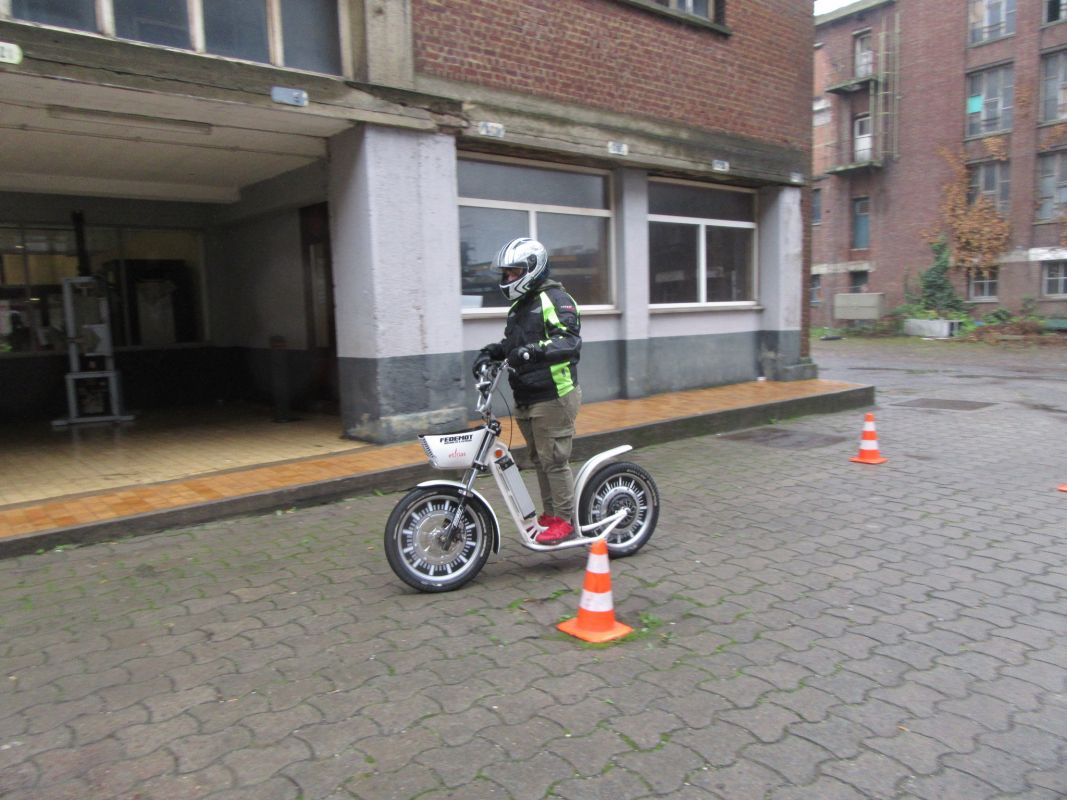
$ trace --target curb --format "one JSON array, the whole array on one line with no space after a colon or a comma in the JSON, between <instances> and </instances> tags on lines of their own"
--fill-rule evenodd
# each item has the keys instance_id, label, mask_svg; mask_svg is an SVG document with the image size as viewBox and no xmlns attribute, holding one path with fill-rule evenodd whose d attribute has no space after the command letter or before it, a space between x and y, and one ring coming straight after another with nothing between
<instances>
[{"instance_id":1,"label":"curb","mask_svg":"<svg viewBox=\"0 0 1067 800\"><path fill-rule=\"evenodd\" d=\"M62 546L92 544L154 533L171 528L190 526L228 518L266 513L285 508L325 503L376 490L389 492L402 491L441 472L423 463L260 492L167 510L134 515L0 539L0 559L36 553ZM622 444L630 444L636 449L664 442L755 427L780 419L859 408L875 404L874 386L863 386L841 391L643 424L575 437L572 455L573 460L584 460L606 449ZM523 447L515 450L521 465L528 466Z\"/></svg>"}]
</instances>

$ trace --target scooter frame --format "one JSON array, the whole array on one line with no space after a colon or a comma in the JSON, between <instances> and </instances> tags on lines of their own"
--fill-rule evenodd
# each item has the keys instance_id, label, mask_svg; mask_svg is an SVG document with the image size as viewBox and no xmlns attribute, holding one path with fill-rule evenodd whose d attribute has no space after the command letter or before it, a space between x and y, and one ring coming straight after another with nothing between
<instances>
[{"instance_id":1,"label":"scooter frame","mask_svg":"<svg viewBox=\"0 0 1067 800\"><path fill-rule=\"evenodd\" d=\"M575 506L571 523L578 535L559 543L545 545L536 542L536 536L547 529L538 524L532 513L525 517L520 506L534 507L508 446L500 437L501 425L491 410L492 398L500 378L510 369L506 363L498 366L491 378L484 366L477 384L481 396L476 407L485 422L479 427L465 433L482 434L475 457L460 481L435 479L419 483L418 488L456 487L463 498L476 497L490 512L493 528L492 552L499 553L501 536L500 524L492 504L472 486L479 475L489 472L494 478L519 534L520 543L528 549L541 552L556 551L585 546L607 538L627 516L627 511L623 509L601 520L584 525L578 520L580 498L588 481L602 464L632 449L631 445L621 445L594 455L583 464L575 476ZM508 462L520 484L514 490L499 462ZM519 492L526 492L526 497L518 497ZM424 440L424 447L430 454L430 449Z\"/></svg>"}]
</instances>

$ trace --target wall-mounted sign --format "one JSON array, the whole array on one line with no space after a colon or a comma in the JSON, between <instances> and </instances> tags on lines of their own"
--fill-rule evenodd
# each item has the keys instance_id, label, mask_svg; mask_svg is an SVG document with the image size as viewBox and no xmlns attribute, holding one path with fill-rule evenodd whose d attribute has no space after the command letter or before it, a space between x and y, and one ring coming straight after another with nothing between
<instances>
[{"instance_id":1,"label":"wall-mounted sign","mask_svg":"<svg viewBox=\"0 0 1067 800\"><path fill-rule=\"evenodd\" d=\"M717 159L712 161L712 167L713 171L720 172L728 172L730 169L730 165L728 161L724 160L719 160Z\"/></svg>"},{"instance_id":2,"label":"wall-mounted sign","mask_svg":"<svg viewBox=\"0 0 1067 800\"><path fill-rule=\"evenodd\" d=\"M493 122L483 121L479 123L478 132L480 135L498 138L503 138L505 134L505 128L503 124Z\"/></svg>"},{"instance_id":3,"label":"wall-mounted sign","mask_svg":"<svg viewBox=\"0 0 1067 800\"><path fill-rule=\"evenodd\" d=\"M0 42L0 63L19 65L23 59L23 52L20 46L16 44L5 42Z\"/></svg>"},{"instance_id":4,"label":"wall-mounted sign","mask_svg":"<svg viewBox=\"0 0 1067 800\"><path fill-rule=\"evenodd\" d=\"M274 102L299 107L306 107L308 104L308 95L306 90L274 86L271 90L271 97Z\"/></svg>"},{"instance_id":5,"label":"wall-mounted sign","mask_svg":"<svg viewBox=\"0 0 1067 800\"><path fill-rule=\"evenodd\" d=\"M609 153L613 155L625 156L628 155L628 144L623 142L609 141L607 147Z\"/></svg>"}]
</instances>

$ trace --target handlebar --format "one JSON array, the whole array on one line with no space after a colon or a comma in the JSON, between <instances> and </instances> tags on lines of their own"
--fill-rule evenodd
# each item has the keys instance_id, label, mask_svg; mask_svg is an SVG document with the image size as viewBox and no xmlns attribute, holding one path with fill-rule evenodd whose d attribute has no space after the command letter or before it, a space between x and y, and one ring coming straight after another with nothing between
<instances>
[{"instance_id":1,"label":"handlebar","mask_svg":"<svg viewBox=\"0 0 1067 800\"><path fill-rule=\"evenodd\" d=\"M503 375L512 370L505 360L500 362L489 362L481 366L476 382L476 388L480 395L476 407L477 411L484 416L491 411L491 405L492 397Z\"/></svg>"}]
</instances>

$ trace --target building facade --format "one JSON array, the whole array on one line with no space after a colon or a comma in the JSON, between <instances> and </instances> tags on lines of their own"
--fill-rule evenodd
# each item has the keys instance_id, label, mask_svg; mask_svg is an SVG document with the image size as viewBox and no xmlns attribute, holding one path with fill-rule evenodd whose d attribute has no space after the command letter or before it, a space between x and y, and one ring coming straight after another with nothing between
<instances>
[{"instance_id":1,"label":"building facade","mask_svg":"<svg viewBox=\"0 0 1067 800\"><path fill-rule=\"evenodd\" d=\"M806 188L812 131L806 121L812 27L809 4L797 0L245 0L219 5L200 0L8 0L0 3L0 240L0 386L0 415L28 417L60 414L68 362L62 288L65 277L92 274L106 291L115 359L130 407L264 397L281 374L296 406L337 407L343 434L380 443L466 423L470 413L469 365L476 350L500 336L506 307L487 264L504 240L530 234L546 242L553 270L583 309L582 385L587 402L749 380L764 372L784 380L814 374L803 346Z\"/></svg>"},{"instance_id":2,"label":"building facade","mask_svg":"<svg viewBox=\"0 0 1067 800\"><path fill-rule=\"evenodd\" d=\"M955 179L953 163L965 165L968 203L982 195L1010 227L1010 242L997 257L1000 266L968 276L957 272L953 281L979 317L1001 307L1015 314L1026 308L1049 317L1067 317L1067 252L1063 226L1067 199L1067 29L1067 6L1058 1L1025 3L1014 0L964 0L934 4L920 0L863 0L816 18L813 162L813 258L811 296L813 325L835 325L834 295L862 291L885 293L887 311L905 302L905 289L918 290L918 275L933 264L930 242L953 231L942 204Z\"/></svg>"}]
</instances>

